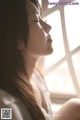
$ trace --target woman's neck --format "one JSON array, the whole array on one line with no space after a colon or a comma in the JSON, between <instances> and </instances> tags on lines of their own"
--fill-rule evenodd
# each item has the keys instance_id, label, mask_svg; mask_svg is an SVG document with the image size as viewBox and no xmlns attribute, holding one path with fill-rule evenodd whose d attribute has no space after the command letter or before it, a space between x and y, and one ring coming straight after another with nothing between
<instances>
[{"instance_id":1,"label":"woman's neck","mask_svg":"<svg viewBox=\"0 0 80 120\"><path fill-rule=\"evenodd\" d=\"M31 78L34 70L38 61L38 58L33 56L34 55L29 55L31 54L27 55L25 58L25 61L26 71L29 77L30 78Z\"/></svg>"}]
</instances>

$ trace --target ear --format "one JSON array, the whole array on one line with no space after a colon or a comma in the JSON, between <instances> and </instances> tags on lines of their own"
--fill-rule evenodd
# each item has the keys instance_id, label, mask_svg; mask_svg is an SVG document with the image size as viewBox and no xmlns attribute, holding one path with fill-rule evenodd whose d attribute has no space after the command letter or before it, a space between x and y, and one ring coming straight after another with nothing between
<instances>
[{"instance_id":1,"label":"ear","mask_svg":"<svg viewBox=\"0 0 80 120\"><path fill-rule=\"evenodd\" d=\"M19 50L25 51L23 50L25 50L25 46L22 40L19 39L18 42L17 46Z\"/></svg>"}]
</instances>

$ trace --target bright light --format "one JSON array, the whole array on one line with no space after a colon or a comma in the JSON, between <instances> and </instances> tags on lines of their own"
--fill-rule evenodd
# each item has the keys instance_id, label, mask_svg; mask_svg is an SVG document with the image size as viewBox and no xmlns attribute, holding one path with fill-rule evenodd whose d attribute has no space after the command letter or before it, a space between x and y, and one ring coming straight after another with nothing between
<instances>
[{"instance_id":1,"label":"bright light","mask_svg":"<svg viewBox=\"0 0 80 120\"><path fill-rule=\"evenodd\" d=\"M67 7L66 5L64 9L65 15L65 22L67 33L68 40L69 44L69 47L71 51L75 48L79 46L80 46L80 5L72 5L70 6L69 4ZM80 1L79 2L80 4Z\"/></svg>"},{"instance_id":2,"label":"bright light","mask_svg":"<svg viewBox=\"0 0 80 120\"><path fill-rule=\"evenodd\" d=\"M47 19L47 22L51 25L52 29L50 33L52 37L53 41L53 48L54 50L52 55L45 57L45 64L46 66L45 67L47 68L54 64L55 63L60 59L65 56L64 45L63 43L62 30L60 17L60 13L61 12L58 11L54 12L55 13L49 15Z\"/></svg>"},{"instance_id":3,"label":"bright light","mask_svg":"<svg viewBox=\"0 0 80 120\"><path fill-rule=\"evenodd\" d=\"M52 70L52 72L48 74L45 78L46 78L46 82L48 87L50 91L55 92L69 94L76 94L76 92L73 83L70 73L66 58L65 61L63 63L56 67L56 69ZM51 24L52 28L51 34L53 39L53 46L54 50L53 54L47 57L45 57L45 71L47 71L49 67L50 67L55 64L59 61L64 57L65 57L65 49L64 49L62 29L61 22L60 13L57 9L57 11L49 15L47 19L48 23ZM67 35L69 47L70 51L73 51L75 48L80 47L80 4L79 5L68 5L64 7L65 18L65 22ZM77 78L78 82L80 78L80 52L78 52L78 55L76 55L77 53L71 56L72 61L73 61L75 73L76 73ZM80 2L80 1L79 2L78 0L79 4ZM79 83L80 85L80 82Z\"/></svg>"}]
</instances>

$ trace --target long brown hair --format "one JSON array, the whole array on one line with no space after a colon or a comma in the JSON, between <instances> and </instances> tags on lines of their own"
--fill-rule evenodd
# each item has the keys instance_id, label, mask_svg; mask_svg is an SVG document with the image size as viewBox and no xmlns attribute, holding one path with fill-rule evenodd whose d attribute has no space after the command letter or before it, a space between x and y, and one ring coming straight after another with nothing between
<instances>
[{"instance_id":1,"label":"long brown hair","mask_svg":"<svg viewBox=\"0 0 80 120\"><path fill-rule=\"evenodd\" d=\"M17 46L18 42L18 38L19 39L23 40L25 47L27 47L28 37L29 32L28 21L27 11L26 8L27 0L0 0L0 89L2 89L6 91L19 99L25 106L29 111L33 119L34 120L45 120L45 119L39 107L36 102L32 88L29 82L28 74L26 73L25 75L25 69L24 60L22 55L20 51ZM38 4L37 0L30 0L35 4L38 8Z\"/></svg>"}]
</instances>

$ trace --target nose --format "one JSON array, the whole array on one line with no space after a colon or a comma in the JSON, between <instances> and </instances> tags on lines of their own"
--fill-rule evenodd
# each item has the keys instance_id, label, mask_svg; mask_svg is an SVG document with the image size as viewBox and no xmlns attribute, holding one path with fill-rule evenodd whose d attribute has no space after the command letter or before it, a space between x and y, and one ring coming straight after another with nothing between
<instances>
[{"instance_id":1,"label":"nose","mask_svg":"<svg viewBox=\"0 0 80 120\"><path fill-rule=\"evenodd\" d=\"M50 25L43 21L43 27L46 33L49 33L52 28Z\"/></svg>"}]
</instances>

